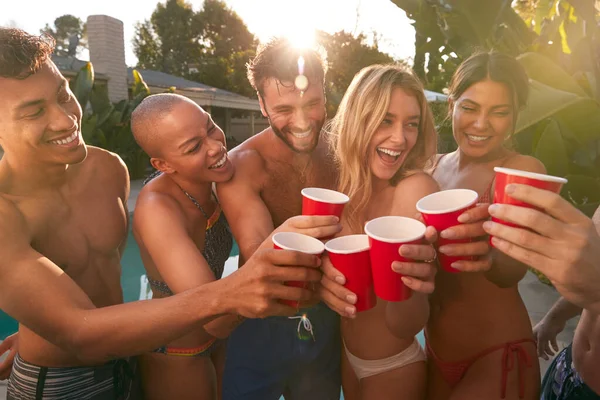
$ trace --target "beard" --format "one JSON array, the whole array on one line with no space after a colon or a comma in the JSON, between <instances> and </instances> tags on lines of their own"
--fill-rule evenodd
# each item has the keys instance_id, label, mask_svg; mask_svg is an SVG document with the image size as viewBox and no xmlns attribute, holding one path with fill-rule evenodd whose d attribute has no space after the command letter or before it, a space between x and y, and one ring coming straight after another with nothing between
<instances>
[{"instance_id":1,"label":"beard","mask_svg":"<svg viewBox=\"0 0 600 400\"><path fill-rule=\"evenodd\" d=\"M271 128L277 137L281 139L287 146L291 150L296 153L304 154L313 152L316 147L317 147L325 121L326 116L321 120L315 121L317 122L311 125L311 130L317 131L316 132L312 141L309 147L301 149L296 148L289 138L289 135L293 135L287 125L282 129L275 126L272 122L270 117L267 112L267 118L269 122Z\"/></svg>"}]
</instances>

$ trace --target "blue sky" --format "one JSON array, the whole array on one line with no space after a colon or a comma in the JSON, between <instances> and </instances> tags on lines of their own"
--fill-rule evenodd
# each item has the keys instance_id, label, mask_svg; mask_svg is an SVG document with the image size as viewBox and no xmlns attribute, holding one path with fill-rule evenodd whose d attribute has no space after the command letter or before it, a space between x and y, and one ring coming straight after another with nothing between
<instances>
[{"instance_id":1,"label":"blue sky","mask_svg":"<svg viewBox=\"0 0 600 400\"><path fill-rule=\"evenodd\" d=\"M411 58L414 53L414 30L404 12L398 8L389 0L305 0L301 1L285 0L224 0L228 5L239 14L246 23L250 31L263 41L274 35L301 35L314 29L320 29L331 33L341 30L352 32L363 32L372 38L372 31L378 32L380 48L397 58ZM94 1L82 0L32 0L26 1L0 0L0 25L16 26L32 33L37 33L47 23L51 23L56 17L66 14L72 14L85 20L88 15L99 14L109 15L123 21L125 30L126 61L128 65L135 65L136 60L131 43L135 23L149 18L157 4L157 0L98 0ZM198 11L202 6L203 0L186 0Z\"/></svg>"}]
</instances>

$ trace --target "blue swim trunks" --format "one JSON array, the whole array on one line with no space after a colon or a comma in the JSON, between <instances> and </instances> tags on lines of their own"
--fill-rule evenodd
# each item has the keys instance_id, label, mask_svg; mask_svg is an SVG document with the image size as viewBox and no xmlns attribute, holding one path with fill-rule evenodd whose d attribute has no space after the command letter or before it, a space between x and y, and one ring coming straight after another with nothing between
<instances>
[{"instance_id":1,"label":"blue swim trunks","mask_svg":"<svg viewBox=\"0 0 600 400\"><path fill-rule=\"evenodd\" d=\"M583 381L575 369L572 362L572 344L560 352L555 358L545 374L542 384L541 393L541 400L569 400L573 399L580 400L600 400L600 396L590 389Z\"/></svg>"},{"instance_id":2,"label":"blue swim trunks","mask_svg":"<svg viewBox=\"0 0 600 400\"><path fill-rule=\"evenodd\" d=\"M339 400L341 384L340 366L341 348L339 315L321 303L312 308L304 310L298 314L298 318L274 317L263 319L250 319L243 322L229 337L223 382L223 400L278 400L282 394L288 400ZM307 329L306 321L301 319L302 314L307 316L314 334L314 341ZM300 328L301 339L298 334Z\"/></svg>"}]
</instances>

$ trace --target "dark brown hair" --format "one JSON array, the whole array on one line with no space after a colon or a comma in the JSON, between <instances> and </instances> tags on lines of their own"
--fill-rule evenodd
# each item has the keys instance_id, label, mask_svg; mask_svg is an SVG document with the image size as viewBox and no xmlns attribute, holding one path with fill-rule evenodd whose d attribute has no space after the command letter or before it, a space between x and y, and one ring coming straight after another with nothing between
<instances>
[{"instance_id":1,"label":"dark brown hair","mask_svg":"<svg viewBox=\"0 0 600 400\"><path fill-rule=\"evenodd\" d=\"M31 35L22 30L14 28L4 28L0 27L0 77L16 79L24 79L37 72L54 51L55 42L53 38L44 34L40 36Z\"/></svg>"},{"instance_id":2,"label":"dark brown hair","mask_svg":"<svg viewBox=\"0 0 600 400\"><path fill-rule=\"evenodd\" d=\"M451 81L449 89L450 104L450 115L452 112L452 104L457 101L468 88L474 84L487 79L497 82L505 84L510 91L515 115L526 105L529 93L529 80L526 72L522 65L514 58L508 55L498 52L493 51L491 52L477 53L471 56L460 65L454 74Z\"/></svg>"},{"instance_id":3,"label":"dark brown hair","mask_svg":"<svg viewBox=\"0 0 600 400\"><path fill-rule=\"evenodd\" d=\"M261 44L258 48L255 56L247 65L247 76L252 86L259 94L263 95L263 90L264 82L271 78L275 78L279 83L286 82L293 82L299 73L298 68L298 60L301 55L304 59L304 74L309 78L309 82L319 82L324 83L325 76L327 69L326 56L323 48L301 48L295 47L287 38L274 38L264 44Z\"/></svg>"}]
</instances>

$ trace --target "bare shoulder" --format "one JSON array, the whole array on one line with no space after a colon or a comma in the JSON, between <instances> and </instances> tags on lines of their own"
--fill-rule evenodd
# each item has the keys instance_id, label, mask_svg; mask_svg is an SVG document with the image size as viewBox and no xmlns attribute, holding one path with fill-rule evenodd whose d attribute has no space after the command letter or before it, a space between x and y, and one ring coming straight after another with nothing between
<instances>
[{"instance_id":1,"label":"bare shoulder","mask_svg":"<svg viewBox=\"0 0 600 400\"><path fill-rule=\"evenodd\" d=\"M85 161L90 163L90 165L97 166L101 166L105 168L109 168L113 172L119 172L123 173L127 171L127 168L124 162L118 154L109 151L104 149L92 146L87 146L88 150L87 160Z\"/></svg>"},{"instance_id":2,"label":"bare shoulder","mask_svg":"<svg viewBox=\"0 0 600 400\"><path fill-rule=\"evenodd\" d=\"M416 196L420 198L426 195L439 191L440 189L439 185L435 179L430 175L424 172L418 172L408 176L400 181L396 186L395 193L399 195L412 197Z\"/></svg>"},{"instance_id":3,"label":"bare shoulder","mask_svg":"<svg viewBox=\"0 0 600 400\"><path fill-rule=\"evenodd\" d=\"M169 195L159 191L144 187L140 192L136 203L136 207L134 215L134 229L138 229L154 221L163 220L168 219L172 221L185 218L182 210L178 202Z\"/></svg>"},{"instance_id":4,"label":"bare shoulder","mask_svg":"<svg viewBox=\"0 0 600 400\"><path fill-rule=\"evenodd\" d=\"M86 170L88 171L101 181L102 184L125 192L128 197L129 191L129 173L126 165L118 154L93 146L88 146L88 154L85 162L87 166ZM101 183L96 181L96 184Z\"/></svg>"},{"instance_id":5,"label":"bare shoulder","mask_svg":"<svg viewBox=\"0 0 600 400\"><path fill-rule=\"evenodd\" d=\"M428 174L424 172L417 172L403 179L396 185L394 193L394 203L392 209L394 214L412 217L416 212L416 203L423 197L438 191L440 190L437 182Z\"/></svg>"},{"instance_id":6,"label":"bare shoulder","mask_svg":"<svg viewBox=\"0 0 600 400\"><path fill-rule=\"evenodd\" d=\"M237 168L238 166L243 167L257 165L264 161L263 155L264 139L264 131L256 135L249 138L228 153L228 155L232 162Z\"/></svg>"},{"instance_id":7,"label":"bare shoulder","mask_svg":"<svg viewBox=\"0 0 600 400\"><path fill-rule=\"evenodd\" d=\"M266 173L266 165L260 133L244 142L228 153L230 159L234 166L234 173L232 179L227 182L217 184L217 191L224 189L242 186L253 186L260 187Z\"/></svg>"},{"instance_id":8,"label":"bare shoulder","mask_svg":"<svg viewBox=\"0 0 600 400\"><path fill-rule=\"evenodd\" d=\"M546 169L544 165L541 161L534 157L520 154L517 154L509 158L503 167L522 170L530 172L546 174Z\"/></svg>"}]
</instances>

